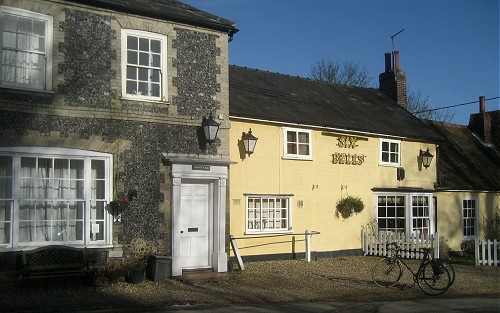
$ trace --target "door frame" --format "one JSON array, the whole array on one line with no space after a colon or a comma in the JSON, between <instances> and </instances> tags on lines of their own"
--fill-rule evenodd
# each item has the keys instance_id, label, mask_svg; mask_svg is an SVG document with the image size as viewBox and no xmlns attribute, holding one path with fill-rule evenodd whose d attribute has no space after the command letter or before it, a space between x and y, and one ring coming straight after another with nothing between
<instances>
[{"instance_id":1,"label":"door frame","mask_svg":"<svg viewBox=\"0 0 500 313\"><path fill-rule=\"evenodd\" d=\"M183 263L183 258L180 254L180 225L181 187L182 183L207 183L213 187L208 189L212 196L209 196L209 208L211 208L212 223L209 227L213 230L209 245L212 249L209 256L213 270L216 272L227 272L227 266L228 256L226 250L226 226L227 222L226 217L226 205L227 189L228 167L231 162L206 160L166 157L165 160L170 163L171 189L171 229L172 251L172 276L181 276L183 269L187 269Z\"/></svg>"}]
</instances>

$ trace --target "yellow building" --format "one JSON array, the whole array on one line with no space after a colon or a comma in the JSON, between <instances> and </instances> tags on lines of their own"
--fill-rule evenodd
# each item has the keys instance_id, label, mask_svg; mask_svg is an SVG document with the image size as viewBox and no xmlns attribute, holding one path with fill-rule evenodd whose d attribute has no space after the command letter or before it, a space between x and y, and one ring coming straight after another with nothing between
<instances>
[{"instance_id":1,"label":"yellow building","mask_svg":"<svg viewBox=\"0 0 500 313\"><path fill-rule=\"evenodd\" d=\"M230 170L230 232L236 239L241 255L247 259L288 258L295 253L304 253L304 234L306 230L320 233L312 236L312 250L318 256L352 255L361 253L361 229L365 228L410 233L434 233L436 229L434 201L434 186L437 181L436 162L424 167L423 156L428 153L434 156L441 137L406 110L406 91L405 74L397 68L392 68L390 57L386 55L386 72L380 75L381 89L342 86L296 77L238 67L230 66L230 156L233 163ZM360 213L338 212L337 203L349 196L361 199L365 207ZM253 136L258 137L254 152L248 155L242 142L251 130Z\"/></svg>"}]
</instances>

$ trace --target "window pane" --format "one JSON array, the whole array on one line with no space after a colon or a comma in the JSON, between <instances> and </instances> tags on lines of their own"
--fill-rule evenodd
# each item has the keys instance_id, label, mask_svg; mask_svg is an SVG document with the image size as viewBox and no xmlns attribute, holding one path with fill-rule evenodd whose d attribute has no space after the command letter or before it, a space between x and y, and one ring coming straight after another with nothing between
<instances>
[{"instance_id":1,"label":"window pane","mask_svg":"<svg viewBox=\"0 0 500 313\"><path fill-rule=\"evenodd\" d=\"M151 51L155 53L160 53L161 51L161 41L159 40L151 40Z\"/></svg>"},{"instance_id":2,"label":"window pane","mask_svg":"<svg viewBox=\"0 0 500 313\"><path fill-rule=\"evenodd\" d=\"M141 52L140 54L139 52L139 65L144 66L149 66L149 55L150 54Z\"/></svg>"},{"instance_id":3,"label":"window pane","mask_svg":"<svg viewBox=\"0 0 500 313\"><path fill-rule=\"evenodd\" d=\"M301 145L303 144L299 145L299 154L302 155L309 155L309 145Z\"/></svg>"},{"instance_id":4,"label":"window pane","mask_svg":"<svg viewBox=\"0 0 500 313\"><path fill-rule=\"evenodd\" d=\"M136 50L138 49L138 37L132 36L127 36L127 49Z\"/></svg>"},{"instance_id":5,"label":"window pane","mask_svg":"<svg viewBox=\"0 0 500 313\"><path fill-rule=\"evenodd\" d=\"M296 132L288 131L287 132L287 141L290 142L297 142L297 136Z\"/></svg>"},{"instance_id":6,"label":"window pane","mask_svg":"<svg viewBox=\"0 0 500 313\"><path fill-rule=\"evenodd\" d=\"M288 143L287 146L287 154L297 154L297 148L296 144L290 143Z\"/></svg>"},{"instance_id":7,"label":"window pane","mask_svg":"<svg viewBox=\"0 0 500 313\"><path fill-rule=\"evenodd\" d=\"M307 133L299 132L299 143L309 143L309 134Z\"/></svg>"},{"instance_id":8,"label":"window pane","mask_svg":"<svg viewBox=\"0 0 500 313\"><path fill-rule=\"evenodd\" d=\"M137 65L138 63L138 53L135 51L127 51L127 62L128 64Z\"/></svg>"},{"instance_id":9,"label":"window pane","mask_svg":"<svg viewBox=\"0 0 500 313\"><path fill-rule=\"evenodd\" d=\"M139 38L139 50L142 51L147 51L151 50L149 48L149 40L145 38Z\"/></svg>"},{"instance_id":10,"label":"window pane","mask_svg":"<svg viewBox=\"0 0 500 313\"><path fill-rule=\"evenodd\" d=\"M148 69L140 68L138 70L138 79L142 81L148 81Z\"/></svg>"},{"instance_id":11,"label":"window pane","mask_svg":"<svg viewBox=\"0 0 500 313\"><path fill-rule=\"evenodd\" d=\"M154 67L155 67L159 68L161 65L160 59L160 55L152 55L152 62L151 66Z\"/></svg>"},{"instance_id":12,"label":"window pane","mask_svg":"<svg viewBox=\"0 0 500 313\"><path fill-rule=\"evenodd\" d=\"M128 66L126 70L127 74L127 79L131 79L136 80L137 78L137 68Z\"/></svg>"},{"instance_id":13,"label":"window pane","mask_svg":"<svg viewBox=\"0 0 500 313\"><path fill-rule=\"evenodd\" d=\"M33 33L36 35L41 36L45 36L45 24L47 24L43 21L35 20L33 22Z\"/></svg>"}]
</instances>

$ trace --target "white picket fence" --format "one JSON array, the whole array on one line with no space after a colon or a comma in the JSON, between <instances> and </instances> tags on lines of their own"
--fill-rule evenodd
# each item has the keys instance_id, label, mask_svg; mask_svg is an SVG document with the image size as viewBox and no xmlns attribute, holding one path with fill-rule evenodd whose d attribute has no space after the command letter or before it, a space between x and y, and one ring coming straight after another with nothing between
<instances>
[{"instance_id":1,"label":"white picket fence","mask_svg":"<svg viewBox=\"0 0 500 313\"><path fill-rule=\"evenodd\" d=\"M477 266L481 265L496 266L500 265L499 253L500 247L500 242L497 240L481 240L476 237L475 242L475 261Z\"/></svg>"},{"instance_id":2,"label":"white picket fence","mask_svg":"<svg viewBox=\"0 0 500 313\"><path fill-rule=\"evenodd\" d=\"M439 237L438 233L432 234L422 234L418 235L414 234L407 234L399 232L398 233L389 231L371 232L372 231L362 230L362 247L364 255L372 255L387 256L388 252L387 244L394 242L404 250L401 253L403 257L408 258L420 259L423 258L423 253L418 252L418 248L433 248L434 252L433 257L438 259L439 255Z\"/></svg>"}]
</instances>

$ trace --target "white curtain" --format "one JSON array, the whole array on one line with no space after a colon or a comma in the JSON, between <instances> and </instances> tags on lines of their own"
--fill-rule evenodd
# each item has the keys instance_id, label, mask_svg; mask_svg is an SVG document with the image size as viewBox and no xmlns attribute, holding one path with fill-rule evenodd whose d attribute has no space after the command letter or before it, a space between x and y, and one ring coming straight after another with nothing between
<instances>
[{"instance_id":1,"label":"white curtain","mask_svg":"<svg viewBox=\"0 0 500 313\"><path fill-rule=\"evenodd\" d=\"M83 240L83 198L84 164L83 160L58 159L48 158L21 157L21 196L19 208L20 212L19 231L19 242L27 242L70 241Z\"/></svg>"}]
</instances>

